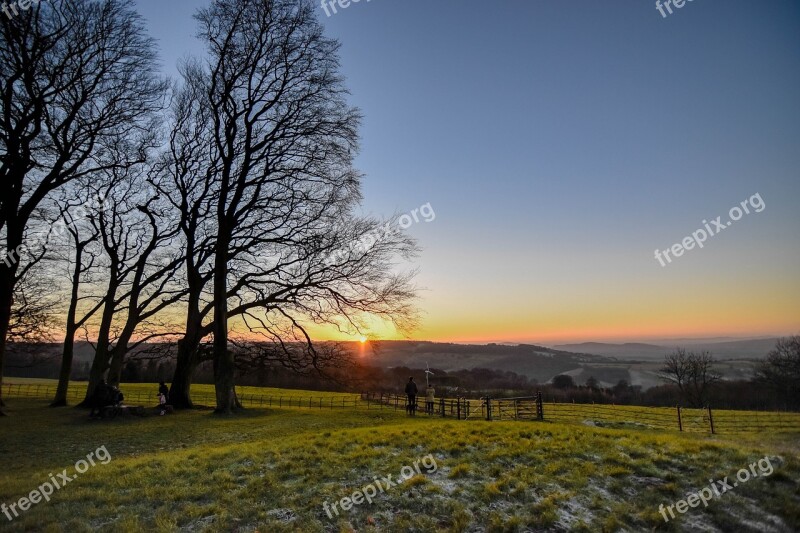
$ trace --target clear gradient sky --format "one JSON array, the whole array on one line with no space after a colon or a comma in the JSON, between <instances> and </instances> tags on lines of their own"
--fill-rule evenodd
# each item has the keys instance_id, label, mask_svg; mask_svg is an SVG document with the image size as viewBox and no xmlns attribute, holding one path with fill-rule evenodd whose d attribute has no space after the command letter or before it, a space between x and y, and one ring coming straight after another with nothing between
<instances>
[{"instance_id":1,"label":"clear gradient sky","mask_svg":"<svg viewBox=\"0 0 800 533\"><path fill-rule=\"evenodd\" d=\"M365 115L358 166L364 173L365 212L388 216L431 202L437 219L409 228L424 250L418 259L423 321L412 338L455 342L521 342L624 341L680 337L786 335L800 332L800 2L792 0L694 0L664 19L650 0L491 0L362 0L328 18L320 6L319 15L329 35L340 40L342 65L354 103ZM191 13L206 2L183 0L137 0L161 49L165 73L172 75L181 56L202 54ZM758 192L766 205L663 268L654 256L720 215Z\"/></svg>"}]
</instances>

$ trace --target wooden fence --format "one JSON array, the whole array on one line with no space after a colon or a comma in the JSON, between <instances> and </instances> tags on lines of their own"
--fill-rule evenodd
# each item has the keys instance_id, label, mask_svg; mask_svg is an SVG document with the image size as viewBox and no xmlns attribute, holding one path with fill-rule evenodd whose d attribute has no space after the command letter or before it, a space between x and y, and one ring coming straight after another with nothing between
<instances>
[{"instance_id":1,"label":"wooden fence","mask_svg":"<svg viewBox=\"0 0 800 533\"><path fill-rule=\"evenodd\" d=\"M417 397L417 414L469 420L494 420L543 421L559 423L579 423L587 426L620 428L663 429L697 433L728 434L757 431L800 431L800 413L717 410L710 407L700 408L627 406L603 404L584 404L544 402L541 393L531 397L465 399L436 399L432 412L426 413L425 397ZM362 395L364 399L397 409L406 410L408 402L405 396L390 394L371 393Z\"/></svg>"}]
</instances>

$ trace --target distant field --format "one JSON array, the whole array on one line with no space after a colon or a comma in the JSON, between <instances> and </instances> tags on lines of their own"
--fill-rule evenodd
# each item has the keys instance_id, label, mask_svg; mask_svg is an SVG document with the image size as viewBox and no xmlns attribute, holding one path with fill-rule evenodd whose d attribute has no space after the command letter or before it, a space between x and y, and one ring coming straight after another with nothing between
<instances>
[{"instance_id":1,"label":"distant field","mask_svg":"<svg viewBox=\"0 0 800 533\"><path fill-rule=\"evenodd\" d=\"M649 530L798 531L800 525L800 432L727 436L630 429L609 429L578 424L466 421L420 416L409 418L394 409L349 410L252 408L234 417L220 417L205 411L181 412L172 416L89 421L85 411L71 408L49 409L44 400L10 399L7 417L0 418L0 449L4 466L0 481L0 502L14 502L91 452L104 445L113 459L107 464L99 464L53 495L51 502L39 502L11 523L0 514L0 531L236 531L249 532L318 531L500 531L557 530L588 531ZM773 474L757 477L666 524L657 510L709 485L709 479L720 480L767 456ZM396 480L403 468L430 454L437 464L434 472L423 471L401 485L386 490L367 503L329 518L322 508L389 474ZM274 390L282 395L318 393Z\"/></svg>"}]
</instances>

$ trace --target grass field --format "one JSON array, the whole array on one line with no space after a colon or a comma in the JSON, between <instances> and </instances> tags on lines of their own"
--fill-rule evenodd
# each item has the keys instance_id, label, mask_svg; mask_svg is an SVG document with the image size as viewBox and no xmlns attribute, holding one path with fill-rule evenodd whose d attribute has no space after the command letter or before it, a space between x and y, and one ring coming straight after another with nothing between
<instances>
[{"instance_id":1,"label":"grass field","mask_svg":"<svg viewBox=\"0 0 800 533\"><path fill-rule=\"evenodd\" d=\"M70 408L48 409L44 400L10 399L7 417L0 418L0 455L4 460L0 483L0 503L12 504L65 469L74 475L76 462L102 446L112 458L105 464L99 463L10 522L0 513L0 530L7 531L564 531L641 531L645 530L800 531L800 433L751 434L732 436L688 435L670 431L607 428L545 422L488 422L405 416L391 409L353 410L251 408L234 417L218 417L206 411L181 412L173 416L89 421L85 411ZM708 486L710 480L734 479L737 471L766 457L773 469L770 476L760 475L709 501L666 523L658 510ZM426 457L435 461L435 470L423 468L407 481L377 494L372 501L328 517L323 507L391 474L396 481L404 469ZM320 392L274 390L278 395L319 396Z\"/></svg>"},{"instance_id":2,"label":"grass field","mask_svg":"<svg viewBox=\"0 0 800 533\"><path fill-rule=\"evenodd\" d=\"M332 392L309 391L260 387L237 386L236 390L239 395L251 395L270 396L296 399L299 398L306 399L310 397L321 398L326 400L331 398L340 400L344 398L349 401L354 398L358 398L359 394ZM149 398L155 404L158 388L158 384L139 383L125 383L120 387L126 397L139 398ZM33 378L6 378L4 384L40 385L44 388L53 389L57 386L57 380ZM193 384L192 389L192 395L201 399L214 398L215 394L213 385L205 384ZM83 398L85 393L87 382L70 382L69 392Z\"/></svg>"}]
</instances>

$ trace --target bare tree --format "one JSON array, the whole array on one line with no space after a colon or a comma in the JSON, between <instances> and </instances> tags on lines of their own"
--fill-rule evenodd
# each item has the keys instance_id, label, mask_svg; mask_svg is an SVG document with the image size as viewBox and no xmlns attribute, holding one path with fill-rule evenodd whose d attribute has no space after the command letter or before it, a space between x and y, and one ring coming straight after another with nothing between
<instances>
[{"instance_id":1,"label":"bare tree","mask_svg":"<svg viewBox=\"0 0 800 533\"><path fill-rule=\"evenodd\" d=\"M153 327L144 335L140 329L161 312L182 298L186 291L173 283L182 260L181 254L171 244L177 233L171 214L144 176L149 170L147 165L134 165L125 169L115 169L109 179L103 185L104 209L90 213L89 217L99 235L103 251L103 260L108 271L99 322L96 326L95 353L84 403L91 397L97 384L108 374L109 383L118 384L127 352L147 341L172 334L167 328Z\"/></svg>"},{"instance_id":2,"label":"bare tree","mask_svg":"<svg viewBox=\"0 0 800 533\"><path fill-rule=\"evenodd\" d=\"M330 381L340 382L339 371L354 368L353 352L343 343L332 342L314 343L286 342L261 342L248 340L240 341L231 338L232 351L234 351L237 368L243 375L252 370L264 372L268 368L279 368L290 370L293 374L309 376L320 376Z\"/></svg>"},{"instance_id":3,"label":"bare tree","mask_svg":"<svg viewBox=\"0 0 800 533\"><path fill-rule=\"evenodd\" d=\"M117 166L120 162L110 156L109 148L127 140L150 136L154 126L153 112L162 107L164 83L156 77L154 44L145 34L141 19L131 8L131 3L123 0L53 0L36 4L12 18L0 17L0 212L0 232L4 238L4 260L0 262L0 380L1 384L15 286L19 282L20 258L25 247L24 236L33 212L50 194L74 180Z\"/></svg>"},{"instance_id":4,"label":"bare tree","mask_svg":"<svg viewBox=\"0 0 800 533\"><path fill-rule=\"evenodd\" d=\"M98 274L96 270L100 253L98 243L100 235L99 229L88 222L86 209L103 209L104 199L93 197L85 192L92 189L85 187L76 187L75 195L64 194L59 202L61 219L65 222L66 230L69 236L69 242L60 258L61 262L66 265L70 282L64 329L64 338L57 390L50 407L66 406L67 402L67 395L74 357L74 347L76 334L95 314L102 306L104 298L89 294L83 294L81 289L86 286L92 287Z\"/></svg>"},{"instance_id":5,"label":"bare tree","mask_svg":"<svg viewBox=\"0 0 800 533\"><path fill-rule=\"evenodd\" d=\"M663 379L677 385L684 400L694 407L702 407L708 404L710 387L722 378L721 374L713 369L715 362L710 352L704 351L698 354L680 348L666 356L664 364L660 371Z\"/></svg>"},{"instance_id":6,"label":"bare tree","mask_svg":"<svg viewBox=\"0 0 800 533\"><path fill-rule=\"evenodd\" d=\"M769 385L774 390L793 408L800 408L800 335L778 339L775 347L768 355L766 360L757 366L756 379Z\"/></svg>"},{"instance_id":7,"label":"bare tree","mask_svg":"<svg viewBox=\"0 0 800 533\"><path fill-rule=\"evenodd\" d=\"M346 91L338 71L337 42L325 38L309 1L245 0L234 3L214 0L209 8L199 11L200 35L209 49L208 67L188 66L184 70L184 93L177 111L170 153L169 179L160 185L178 191L182 213L190 300L186 332L178 349L191 361L178 360L182 392L188 393L185 374L200 357L198 348L203 339L212 336L217 413L229 413L237 406L234 391L235 351L229 348L229 332L246 339L258 335L290 360L303 356L304 365L322 361L306 328L308 323L333 325L351 333L363 328L365 314L379 315L405 327L413 321L411 274L392 275L393 258L413 256L415 244L388 221L355 218L353 211L360 199L360 177L351 164L357 145L358 112L346 104ZM204 195L200 200L186 184L195 183ZM370 237L369 246L351 247Z\"/></svg>"},{"instance_id":8,"label":"bare tree","mask_svg":"<svg viewBox=\"0 0 800 533\"><path fill-rule=\"evenodd\" d=\"M8 340L13 343L42 344L53 342L55 332L58 326L55 316L57 302L48 288L51 284L41 270L31 270L15 285L15 294L8 334Z\"/></svg>"},{"instance_id":9,"label":"bare tree","mask_svg":"<svg viewBox=\"0 0 800 533\"><path fill-rule=\"evenodd\" d=\"M191 391L192 377L201 360L211 360L211 350L202 349L204 338L211 334L208 317L214 308L206 289L213 275L211 262L215 245L216 231L211 215L215 199L213 152L211 116L206 105L204 72L198 63L187 62L182 68L184 85L176 90L173 105L173 125L170 135L168 149L159 163L162 172L161 179L152 180L160 193L179 215L177 224L182 240L183 259L182 272L184 277L186 316L182 335L177 342L176 366L170 391L170 401L176 408L192 408Z\"/></svg>"}]
</instances>

